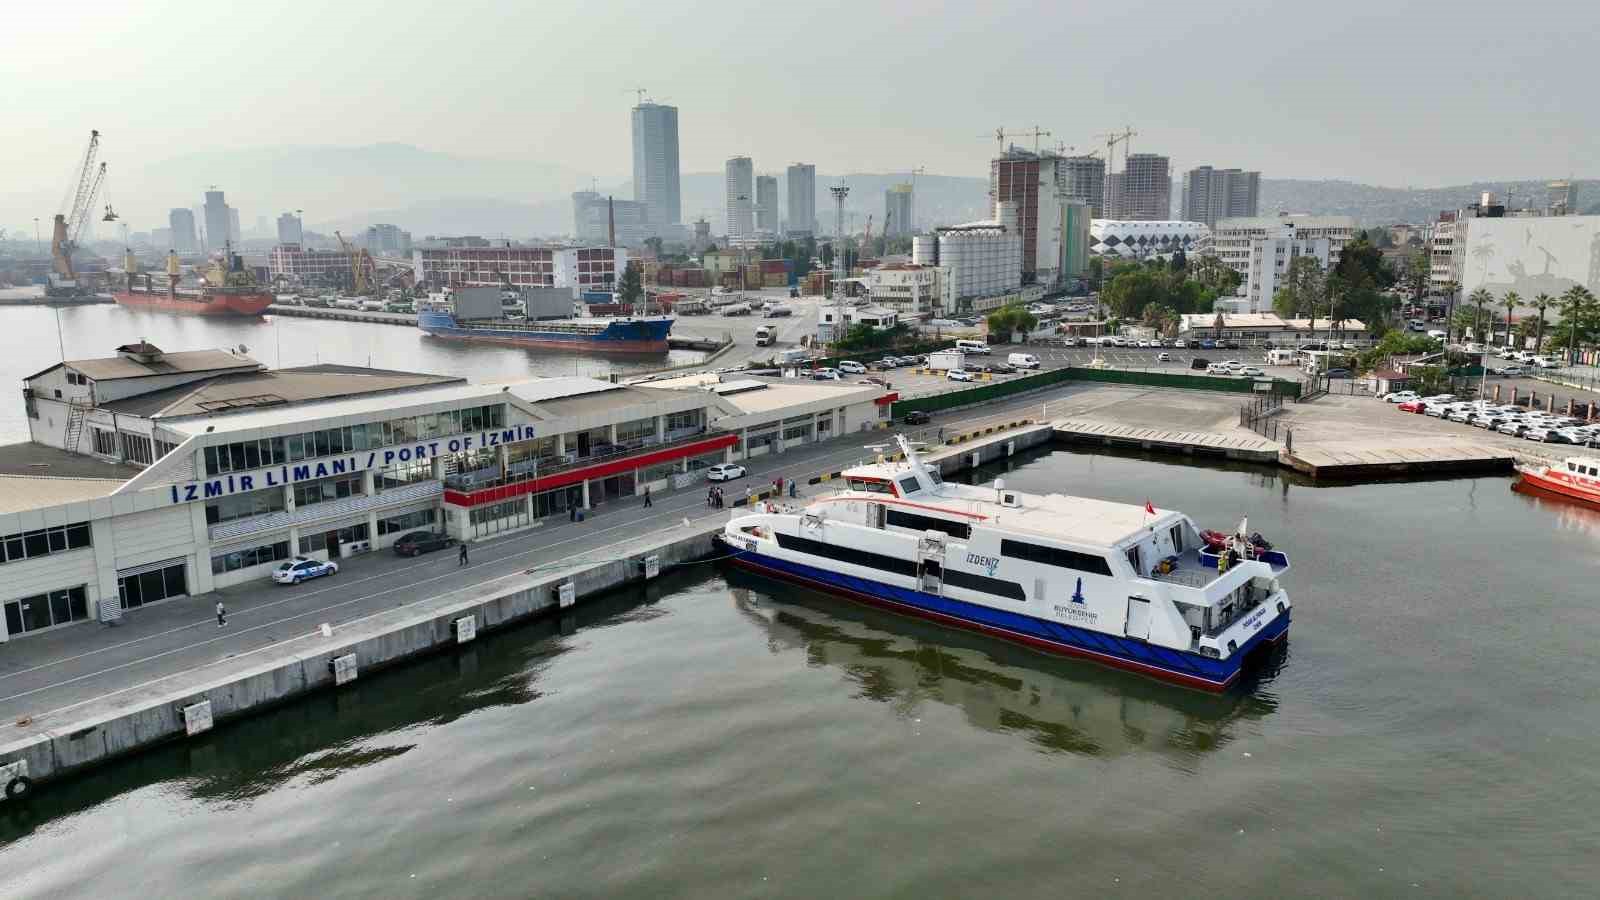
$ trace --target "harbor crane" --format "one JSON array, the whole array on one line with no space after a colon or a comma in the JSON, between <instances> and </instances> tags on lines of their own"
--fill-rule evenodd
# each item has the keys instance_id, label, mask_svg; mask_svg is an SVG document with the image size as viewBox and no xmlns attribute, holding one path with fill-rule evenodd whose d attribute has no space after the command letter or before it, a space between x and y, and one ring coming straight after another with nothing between
<instances>
[{"instance_id":1,"label":"harbor crane","mask_svg":"<svg viewBox=\"0 0 1600 900\"><path fill-rule=\"evenodd\" d=\"M355 296L364 296L372 290L376 267L376 263L366 248L356 248L336 230L335 235L344 253L349 257L352 289Z\"/></svg>"},{"instance_id":2,"label":"harbor crane","mask_svg":"<svg viewBox=\"0 0 1600 900\"><path fill-rule=\"evenodd\" d=\"M74 169L74 178L69 183L61 205L62 211L54 215L52 235L52 272L46 293L53 296L70 296L79 293L72 257L84 234L97 196L103 187L106 175L106 163L96 164L100 143L98 130L92 130L87 147L79 163ZM102 220L115 221L118 217L107 203Z\"/></svg>"}]
</instances>

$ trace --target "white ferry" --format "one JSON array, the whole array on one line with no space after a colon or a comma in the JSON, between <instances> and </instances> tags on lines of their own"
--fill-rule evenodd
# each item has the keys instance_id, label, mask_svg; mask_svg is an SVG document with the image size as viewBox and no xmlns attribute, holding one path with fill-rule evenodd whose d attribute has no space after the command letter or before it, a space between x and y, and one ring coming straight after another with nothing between
<instances>
[{"instance_id":1,"label":"white ferry","mask_svg":"<svg viewBox=\"0 0 1600 900\"><path fill-rule=\"evenodd\" d=\"M904 438L898 438L904 461L878 461L842 472L847 489L798 507L759 502L752 511L733 515L718 537L732 552L730 563L894 611L993 635L1038 649L1083 658L1199 689L1221 692L1235 681L1252 650L1287 636L1292 605L1278 579L1289 567L1287 556L1248 531L1244 520L1233 535L1201 530L1183 513L1080 497L1026 494L1006 489L999 479L990 487L945 484Z\"/></svg>"}]
</instances>

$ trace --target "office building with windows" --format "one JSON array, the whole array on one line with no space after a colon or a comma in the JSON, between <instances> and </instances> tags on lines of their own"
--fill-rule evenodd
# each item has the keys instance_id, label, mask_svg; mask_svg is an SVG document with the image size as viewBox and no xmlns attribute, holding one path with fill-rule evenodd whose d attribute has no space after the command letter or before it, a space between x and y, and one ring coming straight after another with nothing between
<instances>
[{"instance_id":1,"label":"office building with windows","mask_svg":"<svg viewBox=\"0 0 1600 900\"><path fill-rule=\"evenodd\" d=\"M633 107L631 118L634 200L648 206L648 220L658 225L675 225L681 222L681 207L679 155L678 108L647 101Z\"/></svg>"},{"instance_id":2,"label":"office building with windows","mask_svg":"<svg viewBox=\"0 0 1600 900\"><path fill-rule=\"evenodd\" d=\"M814 236L816 231L816 212L815 208L816 194L815 166L811 164L797 163L787 167L786 180L788 205L785 218L787 235L800 237Z\"/></svg>"},{"instance_id":3,"label":"office building with windows","mask_svg":"<svg viewBox=\"0 0 1600 900\"><path fill-rule=\"evenodd\" d=\"M699 468L867 428L888 420L893 396L879 385L839 385L819 393L815 384L758 383L725 389L648 387L570 376L473 385L463 378L328 364L271 370L241 353L207 350L168 353L143 341L118 347L115 356L61 362L24 379L23 401L30 441L0 447L0 641L84 621L113 621L142 607L270 577L273 568L297 555L336 560L386 549L406 531L431 530L470 540L532 527L547 517L698 483Z\"/></svg>"}]
</instances>

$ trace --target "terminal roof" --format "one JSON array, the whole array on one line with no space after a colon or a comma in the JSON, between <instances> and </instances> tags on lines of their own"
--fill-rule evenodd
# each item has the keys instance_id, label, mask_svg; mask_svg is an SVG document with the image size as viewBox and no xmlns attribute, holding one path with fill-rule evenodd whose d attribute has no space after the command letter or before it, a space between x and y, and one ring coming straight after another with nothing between
<instances>
[{"instance_id":1,"label":"terminal roof","mask_svg":"<svg viewBox=\"0 0 1600 900\"><path fill-rule=\"evenodd\" d=\"M94 458L30 442L0 445L0 514L17 512L107 496L141 471L137 467L103 462Z\"/></svg>"},{"instance_id":2,"label":"terminal roof","mask_svg":"<svg viewBox=\"0 0 1600 900\"><path fill-rule=\"evenodd\" d=\"M250 357L221 350L196 350L160 354L159 358L146 362L122 356L65 361L29 376L29 380L57 368L64 366L97 381L137 378L186 373L258 370L262 365Z\"/></svg>"},{"instance_id":3,"label":"terminal roof","mask_svg":"<svg viewBox=\"0 0 1600 900\"><path fill-rule=\"evenodd\" d=\"M309 368L229 374L105 403L101 407L120 414L153 417L203 416L266 407L383 393L439 384L465 383L461 377L318 366Z\"/></svg>"}]
</instances>

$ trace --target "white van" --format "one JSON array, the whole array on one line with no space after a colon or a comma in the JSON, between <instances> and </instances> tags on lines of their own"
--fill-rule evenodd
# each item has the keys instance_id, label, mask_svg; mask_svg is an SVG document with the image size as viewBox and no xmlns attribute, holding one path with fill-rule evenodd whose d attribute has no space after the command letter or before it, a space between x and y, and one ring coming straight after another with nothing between
<instances>
[{"instance_id":1,"label":"white van","mask_svg":"<svg viewBox=\"0 0 1600 900\"><path fill-rule=\"evenodd\" d=\"M846 360L836 364L839 371L850 374L865 374L867 370L865 366L859 362Z\"/></svg>"},{"instance_id":2,"label":"white van","mask_svg":"<svg viewBox=\"0 0 1600 900\"><path fill-rule=\"evenodd\" d=\"M970 340L957 340L954 348L966 354L981 355L989 355L991 351L987 344L980 341Z\"/></svg>"},{"instance_id":3,"label":"white van","mask_svg":"<svg viewBox=\"0 0 1600 900\"><path fill-rule=\"evenodd\" d=\"M1010 353L1007 360L1009 365L1019 369L1038 369L1042 366L1040 361L1035 355L1024 353Z\"/></svg>"}]
</instances>

